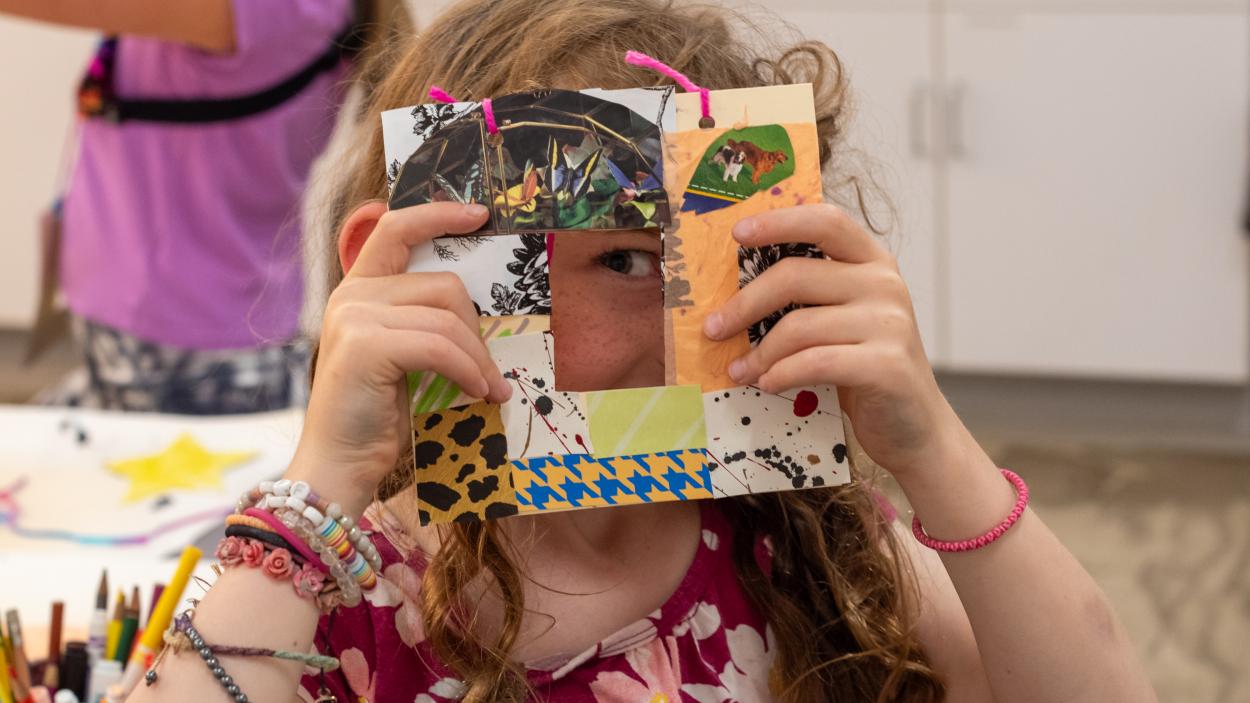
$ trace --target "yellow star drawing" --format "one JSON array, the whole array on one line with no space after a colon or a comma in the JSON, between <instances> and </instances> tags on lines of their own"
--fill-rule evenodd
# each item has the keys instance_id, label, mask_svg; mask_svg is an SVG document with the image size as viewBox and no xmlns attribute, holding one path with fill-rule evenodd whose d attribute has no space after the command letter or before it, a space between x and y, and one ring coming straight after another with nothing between
<instances>
[{"instance_id":1,"label":"yellow star drawing","mask_svg":"<svg viewBox=\"0 0 1250 703\"><path fill-rule=\"evenodd\" d=\"M152 455L108 463L109 471L131 479L130 488L123 501L134 502L175 490L221 489L223 484L221 475L223 471L254 458L256 452L238 453L214 453L207 450L188 434L183 434L162 452Z\"/></svg>"}]
</instances>

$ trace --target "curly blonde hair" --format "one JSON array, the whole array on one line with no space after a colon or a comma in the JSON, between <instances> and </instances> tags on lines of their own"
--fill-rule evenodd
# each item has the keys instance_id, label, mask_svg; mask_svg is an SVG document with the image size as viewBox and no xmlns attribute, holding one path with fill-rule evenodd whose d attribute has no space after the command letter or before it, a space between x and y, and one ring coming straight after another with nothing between
<instances>
[{"instance_id":1,"label":"curly blonde hair","mask_svg":"<svg viewBox=\"0 0 1250 703\"><path fill-rule=\"evenodd\" d=\"M850 103L847 79L836 53L819 42L803 42L778 53L760 52L743 35L759 29L742 16L717 6L683 5L657 0L545 0L537 12L532 0L463 0L414 36L400 36L376 55L364 108L364 147L351 153L333 209L336 233L347 215L363 202L386 197L382 131L376 116L383 111L424 101L431 84L470 100L553 86L619 88L653 85L663 81L654 73L626 65L621 58L629 48L660 58L699 84L717 89L809 82L813 85L822 165L830 195L864 211L864 188L839 161ZM944 689L921 649L915 633L915 585L900 545L875 499L871 480L853 468L857 480L840 487L725 499L717 503L735 526L735 564L743 586L776 635L777 649L770 685L783 701L875 700L937 701ZM525 610L521 575L510 557L511 548L495 522L441 526L441 546L423 575L422 612L428 640L440 658L458 672L467 685L464 701L523 701L528 694L524 673L510 658ZM460 597L475 578L491 584L504 604L503 628L487 642L464 625L472 619ZM412 484L411 457L404 457L379 490L383 500ZM768 535L775 553L770 575L762 572L751 552L759 535ZM331 289L344 275L337 267L331 274Z\"/></svg>"}]
</instances>

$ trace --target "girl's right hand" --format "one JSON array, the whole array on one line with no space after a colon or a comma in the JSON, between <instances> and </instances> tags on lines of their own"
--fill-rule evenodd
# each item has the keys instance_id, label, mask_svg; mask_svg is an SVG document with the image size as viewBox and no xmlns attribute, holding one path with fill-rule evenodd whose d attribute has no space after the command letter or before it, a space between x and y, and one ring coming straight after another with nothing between
<instances>
[{"instance_id":1,"label":"girl's right hand","mask_svg":"<svg viewBox=\"0 0 1250 703\"><path fill-rule=\"evenodd\" d=\"M417 371L435 372L458 384L468 395L502 403L512 394L480 337L478 316L459 276L451 273L406 273L411 248L441 235L473 232L486 220L486 207L451 203L432 203L384 213L380 203L370 203L381 214L354 261L342 261L349 273L331 295L325 312L315 376L300 444L287 478L305 480L329 500L339 502L346 513L357 517L370 502L380 481L393 470L400 455L411 441L406 373Z\"/></svg>"}]
</instances>

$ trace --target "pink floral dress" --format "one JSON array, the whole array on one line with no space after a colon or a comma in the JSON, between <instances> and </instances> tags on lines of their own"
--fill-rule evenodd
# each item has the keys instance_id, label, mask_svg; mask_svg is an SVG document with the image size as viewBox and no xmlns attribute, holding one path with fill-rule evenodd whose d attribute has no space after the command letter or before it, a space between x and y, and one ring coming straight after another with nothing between
<instances>
[{"instance_id":1,"label":"pink floral dress","mask_svg":"<svg viewBox=\"0 0 1250 703\"><path fill-rule=\"evenodd\" d=\"M702 539L690 567L674 593L658 610L584 651L527 664L529 682L542 701L602 703L708 703L773 701L768 684L774 649L770 631L740 585L732 557L732 531L722 514L709 502L702 503ZM377 530L371 535L384 561L384 577L361 605L322 618L316 644L320 651L338 656L342 669L324 675L308 674L302 679L301 699L312 702L323 684L341 703L441 703L460 699L464 687L451 670L438 661L425 637L417 607L423 557L409 545L393 544ZM361 525L368 530L387 519L382 511L370 509ZM763 541L756 544L757 559L767 560ZM387 523L387 534L403 535L398 526ZM413 554L406 563L399 551Z\"/></svg>"}]
</instances>

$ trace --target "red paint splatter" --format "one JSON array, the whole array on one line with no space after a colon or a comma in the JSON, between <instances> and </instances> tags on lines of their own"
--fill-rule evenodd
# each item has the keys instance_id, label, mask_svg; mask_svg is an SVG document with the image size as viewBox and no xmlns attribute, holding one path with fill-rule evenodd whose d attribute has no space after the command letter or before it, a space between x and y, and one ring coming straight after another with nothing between
<instances>
[{"instance_id":1,"label":"red paint splatter","mask_svg":"<svg viewBox=\"0 0 1250 703\"><path fill-rule=\"evenodd\" d=\"M778 186L774 186L770 191L772 195L777 196L782 194L782 189Z\"/></svg>"},{"instance_id":2,"label":"red paint splatter","mask_svg":"<svg viewBox=\"0 0 1250 703\"><path fill-rule=\"evenodd\" d=\"M793 410L796 417L806 417L817 411L819 401L817 396L813 391L805 390L798 393L794 401Z\"/></svg>"},{"instance_id":3,"label":"red paint splatter","mask_svg":"<svg viewBox=\"0 0 1250 703\"><path fill-rule=\"evenodd\" d=\"M591 453L583 438L580 434L575 434L575 440L576 444L580 446L584 451L584 453L589 454Z\"/></svg>"}]
</instances>

